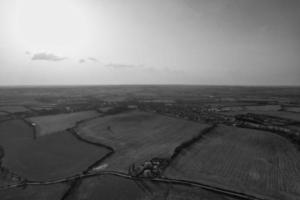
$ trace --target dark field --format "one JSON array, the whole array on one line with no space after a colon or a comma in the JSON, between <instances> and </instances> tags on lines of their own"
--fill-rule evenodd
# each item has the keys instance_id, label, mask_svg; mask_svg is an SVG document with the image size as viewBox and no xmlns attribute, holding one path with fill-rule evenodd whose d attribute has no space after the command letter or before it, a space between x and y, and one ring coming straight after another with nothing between
<instances>
[{"instance_id":1,"label":"dark field","mask_svg":"<svg viewBox=\"0 0 300 200\"><path fill-rule=\"evenodd\" d=\"M205 199L220 200L248 199L253 200L300 200L300 112L300 87L254 87L212 86L157 86L129 86L40 87L0 88L0 199L9 200L27 199L31 200L91 200L97 199L114 200L185 200Z\"/></svg>"},{"instance_id":2,"label":"dark field","mask_svg":"<svg viewBox=\"0 0 300 200\"><path fill-rule=\"evenodd\" d=\"M96 200L100 197L106 200L134 200L143 198L145 192L139 187L135 181L130 180L116 177L112 176L104 176L100 177L97 177L84 180L83 181L80 188L66 199L71 200Z\"/></svg>"},{"instance_id":3,"label":"dark field","mask_svg":"<svg viewBox=\"0 0 300 200\"><path fill-rule=\"evenodd\" d=\"M84 180L81 187L75 193L70 196L67 200L96 200L102 197L106 200L154 200L158 199L175 200L173 199L180 200L204 199L225 200L230 200L222 196L205 190L192 188L181 186L171 186L167 184L156 184L148 182L138 181L134 181L116 177L112 176L102 176L104 177L92 178Z\"/></svg>"},{"instance_id":4,"label":"dark field","mask_svg":"<svg viewBox=\"0 0 300 200\"><path fill-rule=\"evenodd\" d=\"M69 186L66 184L54 184L56 185L42 186L29 186L25 188L17 188L0 191L0 194L1 200L60 200L63 196L64 194L67 190Z\"/></svg>"},{"instance_id":5,"label":"dark field","mask_svg":"<svg viewBox=\"0 0 300 200\"><path fill-rule=\"evenodd\" d=\"M33 134L33 129L21 120L14 120L12 121L8 121L0 124L0 136L1 146L5 149L5 153L2 164L18 175L33 180L45 180L70 176L80 172L86 169L96 161L107 153L106 149L101 148L97 146L88 144L78 140L70 133L66 131L34 139Z\"/></svg>"}]
</instances>

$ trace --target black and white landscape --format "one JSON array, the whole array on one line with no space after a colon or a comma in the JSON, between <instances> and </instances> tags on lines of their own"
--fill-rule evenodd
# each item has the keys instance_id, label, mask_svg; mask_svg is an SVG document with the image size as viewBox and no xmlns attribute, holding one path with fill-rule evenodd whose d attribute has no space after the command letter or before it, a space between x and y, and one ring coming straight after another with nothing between
<instances>
[{"instance_id":1,"label":"black and white landscape","mask_svg":"<svg viewBox=\"0 0 300 200\"><path fill-rule=\"evenodd\" d=\"M103 0L0 0L0 200L202 200L300 200L300 15L300 0Z\"/></svg>"}]
</instances>

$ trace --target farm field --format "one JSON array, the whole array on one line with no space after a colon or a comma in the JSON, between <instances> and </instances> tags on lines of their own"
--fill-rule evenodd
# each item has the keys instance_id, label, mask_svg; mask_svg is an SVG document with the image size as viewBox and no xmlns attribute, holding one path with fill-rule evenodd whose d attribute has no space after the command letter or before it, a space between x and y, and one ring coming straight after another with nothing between
<instances>
[{"instance_id":1,"label":"farm field","mask_svg":"<svg viewBox=\"0 0 300 200\"><path fill-rule=\"evenodd\" d=\"M271 116L283 118L290 119L298 121L300 121L300 113L291 112L281 111L231 111L227 112L219 112L226 115L233 115L231 116L242 114L251 113L258 114L269 115Z\"/></svg>"},{"instance_id":2,"label":"farm field","mask_svg":"<svg viewBox=\"0 0 300 200\"><path fill-rule=\"evenodd\" d=\"M186 150L176 158L166 170L164 174L166 177L185 179L206 182L217 186L224 187L238 191L257 195L268 196L273 198L282 200L287 199L298 199L300 192L300 152L291 144L285 139L275 134L256 130L244 129L224 126L220 126L210 133L202 140Z\"/></svg>"},{"instance_id":3,"label":"farm field","mask_svg":"<svg viewBox=\"0 0 300 200\"><path fill-rule=\"evenodd\" d=\"M29 118L30 121L36 124L37 132L37 136L42 136L53 133L57 133L57 132L66 130L66 129L74 127L76 124L76 122L87 119L95 117L99 115L100 114L95 111L84 111L80 112L70 113L65 114L49 115L45 116L35 117Z\"/></svg>"},{"instance_id":4,"label":"farm field","mask_svg":"<svg viewBox=\"0 0 300 200\"><path fill-rule=\"evenodd\" d=\"M18 184L21 180L17 178L14 174L9 173L7 169L3 169L1 166L0 173L0 187L6 186L12 184Z\"/></svg>"},{"instance_id":5,"label":"farm field","mask_svg":"<svg viewBox=\"0 0 300 200\"><path fill-rule=\"evenodd\" d=\"M65 192L66 192L68 188L68 184L54 184L56 185L40 186L29 186L25 188L17 188L4 190L0 190L0 194L1 200L60 200Z\"/></svg>"},{"instance_id":6,"label":"farm field","mask_svg":"<svg viewBox=\"0 0 300 200\"><path fill-rule=\"evenodd\" d=\"M290 112L300 113L300 107L285 107L284 110Z\"/></svg>"},{"instance_id":7,"label":"farm field","mask_svg":"<svg viewBox=\"0 0 300 200\"><path fill-rule=\"evenodd\" d=\"M9 120L11 117L8 115L0 115L0 123L4 121Z\"/></svg>"},{"instance_id":8,"label":"farm field","mask_svg":"<svg viewBox=\"0 0 300 200\"><path fill-rule=\"evenodd\" d=\"M107 150L98 146L89 144L78 139L73 135L67 131L40 137L34 140L33 133L33 128L31 127L23 121L19 120L12 120L0 123L0 146L2 146L4 150L4 156L2 160L2 165L18 175L31 180L45 180L64 177L80 173L102 157L107 153Z\"/></svg>"},{"instance_id":9,"label":"farm field","mask_svg":"<svg viewBox=\"0 0 300 200\"><path fill-rule=\"evenodd\" d=\"M4 116L8 114L5 112L1 112L0 110L0 116Z\"/></svg>"},{"instance_id":10,"label":"farm field","mask_svg":"<svg viewBox=\"0 0 300 200\"><path fill-rule=\"evenodd\" d=\"M175 200L194 200L202 199L225 200L231 200L221 195L197 188L191 188L183 186L178 186L167 184L162 183L158 184L152 183L149 181L135 181L117 177L105 175L106 176L96 177L90 178L83 180L81 185L76 192L72 193L66 200L97 200L101 197L106 200Z\"/></svg>"},{"instance_id":11,"label":"farm field","mask_svg":"<svg viewBox=\"0 0 300 200\"><path fill-rule=\"evenodd\" d=\"M79 188L65 200L96 200L100 197L106 200L140 200L145 194L134 181L127 179L111 176L104 175L100 177L94 177L83 180Z\"/></svg>"},{"instance_id":12,"label":"farm field","mask_svg":"<svg viewBox=\"0 0 300 200\"><path fill-rule=\"evenodd\" d=\"M92 120L82 124L78 127L78 133L83 137L89 140L98 142L112 147L115 149L115 153L105 161L110 169L127 171L129 166L134 163L140 163L155 157L168 158L172 155L175 148L184 141L185 141L199 134L201 130L209 126L208 125L164 116L153 113L150 113L138 111L134 111L102 117Z\"/></svg>"},{"instance_id":13,"label":"farm field","mask_svg":"<svg viewBox=\"0 0 300 200\"><path fill-rule=\"evenodd\" d=\"M279 111L281 109L281 105L246 105L244 106L228 106L222 107L222 110L226 110L230 112L231 111L250 111L248 112L253 111Z\"/></svg>"},{"instance_id":14,"label":"farm field","mask_svg":"<svg viewBox=\"0 0 300 200\"><path fill-rule=\"evenodd\" d=\"M286 126L289 128L293 130L298 130L300 133L300 125L296 125L298 126L295 125L293 126Z\"/></svg>"},{"instance_id":15,"label":"farm field","mask_svg":"<svg viewBox=\"0 0 300 200\"><path fill-rule=\"evenodd\" d=\"M158 200L156 199L169 200L200 200L204 199L205 200L237 200L221 194L220 194L209 191L199 188L176 185L173 185L161 183L159 184L148 182L144 182L144 187L142 184L141 187L145 189L144 190L148 191L148 194L143 198L140 200Z\"/></svg>"},{"instance_id":16,"label":"farm field","mask_svg":"<svg viewBox=\"0 0 300 200\"><path fill-rule=\"evenodd\" d=\"M16 179L15 181L13 180L12 179L10 175L12 174L8 173L7 169L3 169L1 166L1 161L0 163L0 186L3 186L9 184L16 183L17 181ZM0 145L0 162L1 160L2 159L4 155L4 151L2 147Z\"/></svg>"},{"instance_id":17,"label":"farm field","mask_svg":"<svg viewBox=\"0 0 300 200\"><path fill-rule=\"evenodd\" d=\"M3 111L11 113L24 112L30 111L28 109L22 106L0 106L0 111Z\"/></svg>"},{"instance_id":18,"label":"farm field","mask_svg":"<svg viewBox=\"0 0 300 200\"><path fill-rule=\"evenodd\" d=\"M244 110L251 111L278 111L282 108L281 107L280 105L264 105L260 106L258 105L254 106L255 105L251 106L247 106L243 107L246 109Z\"/></svg>"}]
</instances>

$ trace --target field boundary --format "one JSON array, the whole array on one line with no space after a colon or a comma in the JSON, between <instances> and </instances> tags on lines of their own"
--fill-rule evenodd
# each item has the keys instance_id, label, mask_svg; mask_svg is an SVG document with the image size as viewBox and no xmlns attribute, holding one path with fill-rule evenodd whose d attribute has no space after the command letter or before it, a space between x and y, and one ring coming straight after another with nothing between
<instances>
[{"instance_id":1,"label":"field boundary","mask_svg":"<svg viewBox=\"0 0 300 200\"><path fill-rule=\"evenodd\" d=\"M172 163L171 162L175 160L183 150L189 148L195 143L203 139L203 136L209 133L218 126L216 125L218 124L214 124L210 126L202 130L201 130L199 134L186 141L185 141L176 147L169 161L168 166Z\"/></svg>"},{"instance_id":2,"label":"field boundary","mask_svg":"<svg viewBox=\"0 0 300 200\"><path fill-rule=\"evenodd\" d=\"M93 168L101 163L109 157L113 155L115 152L115 150L111 147L107 145L97 142L93 142L80 136L80 135L77 130L81 124L104 116L102 115L98 115L98 116L82 120L76 122L74 127L67 129L68 133L69 132L75 137L79 140L86 143L107 149L108 151L109 152L91 165L85 170L81 173L84 175L88 174L90 170L94 169ZM64 200L70 196L80 185L82 181L83 180L79 177L72 180L71 184L69 188L63 195L61 199L62 200Z\"/></svg>"}]
</instances>

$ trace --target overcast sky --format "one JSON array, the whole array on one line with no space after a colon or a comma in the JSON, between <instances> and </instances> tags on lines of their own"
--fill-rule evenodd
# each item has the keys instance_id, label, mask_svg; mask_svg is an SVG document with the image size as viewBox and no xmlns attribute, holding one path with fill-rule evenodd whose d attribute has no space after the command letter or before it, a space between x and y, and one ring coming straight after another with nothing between
<instances>
[{"instance_id":1,"label":"overcast sky","mask_svg":"<svg viewBox=\"0 0 300 200\"><path fill-rule=\"evenodd\" d=\"M189 84L230 85L300 85L300 0L294 0L113 0L0 0L0 85L46 85L85 84Z\"/></svg>"}]
</instances>

